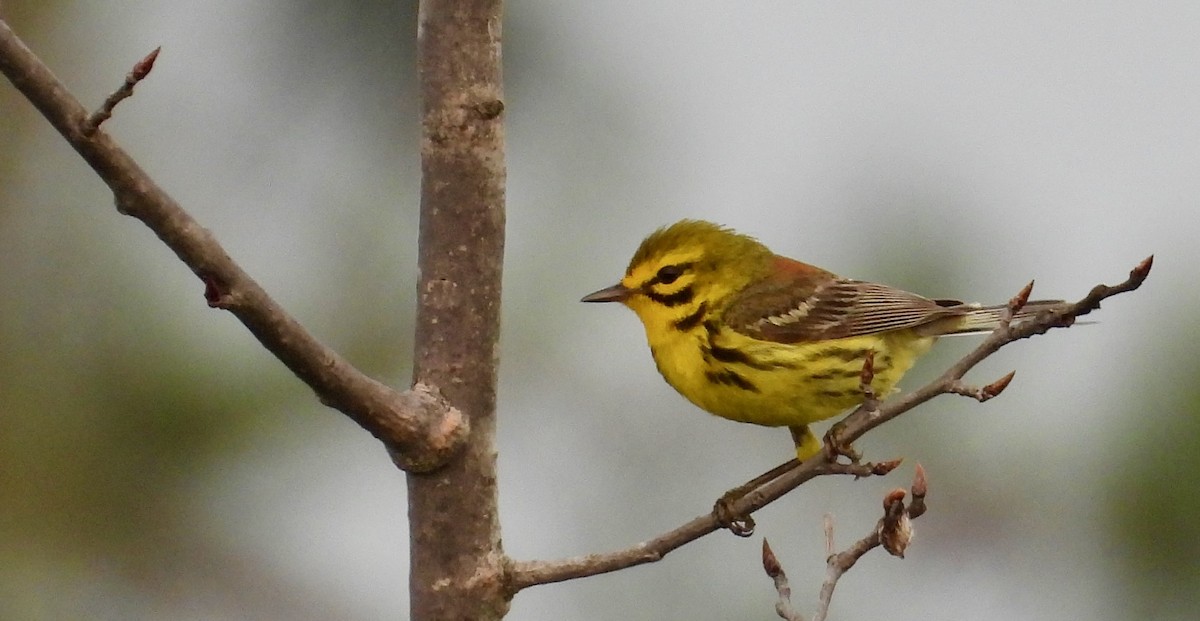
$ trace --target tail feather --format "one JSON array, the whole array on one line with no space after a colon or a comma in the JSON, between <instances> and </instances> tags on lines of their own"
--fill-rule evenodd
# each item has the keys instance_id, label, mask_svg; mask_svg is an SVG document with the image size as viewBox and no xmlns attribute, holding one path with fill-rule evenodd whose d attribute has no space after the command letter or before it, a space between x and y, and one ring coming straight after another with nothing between
<instances>
[{"instance_id":1,"label":"tail feather","mask_svg":"<svg viewBox=\"0 0 1200 621\"><path fill-rule=\"evenodd\" d=\"M1000 325L1001 319L1006 311L1007 305L996 305L983 307L973 308L959 321L952 324L945 324L944 331L938 335L947 335L970 334L992 331ZM1014 323L1033 318L1043 311L1049 310L1063 306L1065 302L1061 300L1038 300L1028 302L1013 318Z\"/></svg>"}]
</instances>

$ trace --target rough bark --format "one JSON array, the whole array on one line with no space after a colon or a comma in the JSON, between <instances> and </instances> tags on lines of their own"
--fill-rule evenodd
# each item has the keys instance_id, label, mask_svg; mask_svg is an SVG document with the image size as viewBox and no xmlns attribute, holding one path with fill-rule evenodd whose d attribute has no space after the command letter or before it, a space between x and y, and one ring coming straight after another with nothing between
<instances>
[{"instance_id":1,"label":"rough bark","mask_svg":"<svg viewBox=\"0 0 1200 621\"><path fill-rule=\"evenodd\" d=\"M422 178L418 303L414 381L437 387L446 400L469 418L471 432L466 448L444 467L427 474L408 474L408 492L411 548L410 567L411 618L415 620L450 619L501 619L509 604L502 583L504 561L498 525L494 435L504 218L505 167L500 54L501 1L423 0L418 23L420 77L423 101Z\"/></svg>"}]
</instances>

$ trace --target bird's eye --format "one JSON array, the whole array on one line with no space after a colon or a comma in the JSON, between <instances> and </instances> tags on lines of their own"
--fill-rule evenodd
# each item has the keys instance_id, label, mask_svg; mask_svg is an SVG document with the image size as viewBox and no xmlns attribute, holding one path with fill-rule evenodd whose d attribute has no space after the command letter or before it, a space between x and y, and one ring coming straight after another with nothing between
<instances>
[{"instance_id":1,"label":"bird's eye","mask_svg":"<svg viewBox=\"0 0 1200 621\"><path fill-rule=\"evenodd\" d=\"M677 280L682 275L684 271L683 267L678 265L669 265L663 267L657 272L656 277L659 283L666 284L670 284Z\"/></svg>"}]
</instances>

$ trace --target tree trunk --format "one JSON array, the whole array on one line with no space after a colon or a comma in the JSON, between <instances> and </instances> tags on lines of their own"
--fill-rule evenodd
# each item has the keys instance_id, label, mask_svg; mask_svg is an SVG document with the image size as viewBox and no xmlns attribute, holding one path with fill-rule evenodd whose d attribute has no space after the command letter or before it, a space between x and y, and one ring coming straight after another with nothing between
<instances>
[{"instance_id":1,"label":"tree trunk","mask_svg":"<svg viewBox=\"0 0 1200 621\"><path fill-rule=\"evenodd\" d=\"M411 618L415 621L451 619L501 619L509 609L502 581L503 554L498 523L495 465L495 405L503 245L505 168L500 43L502 1L496 0L422 0L418 19L419 65L423 102L422 179L418 300L414 381L433 386L469 418L471 433L465 449L446 466L428 474L408 474Z\"/></svg>"}]
</instances>

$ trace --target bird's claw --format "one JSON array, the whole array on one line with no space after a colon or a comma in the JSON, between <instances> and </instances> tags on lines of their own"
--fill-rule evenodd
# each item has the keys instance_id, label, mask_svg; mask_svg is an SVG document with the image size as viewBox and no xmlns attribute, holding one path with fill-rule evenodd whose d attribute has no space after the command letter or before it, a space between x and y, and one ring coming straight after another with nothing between
<instances>
[{"instance_id":1,"label":"bird's claw","mask_svg":"<svg viewBox=\"0 0 1200 621\"><path fill-rule=\"evenodd\" d=\"M714 504L713 515L719 524L738 537L749 537L753 534L756 525L754 519L748 514L743 515L734 509L734 505L745 493L736 493L740 490L734 490L720 497Z\"/></svg>"},{"instance_id":2,"label":"bird's claw","mask_svg":"<svg viewBox=\"0 0 1200 621\"><path fill-rule=\"evenodd\" d=\"M833 425L824 436L824 448L827 459L831 462L837 462L839 458L843 456L849 459L851 463L858 464L862 457L861 452L854 448L852 444L841 441L841 435L844 430L844 424L840 422Z\"/></svg>"}]
</instances>

